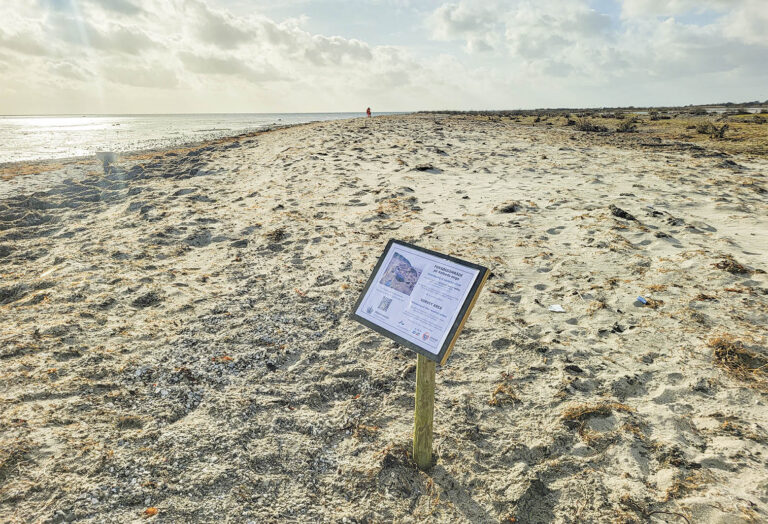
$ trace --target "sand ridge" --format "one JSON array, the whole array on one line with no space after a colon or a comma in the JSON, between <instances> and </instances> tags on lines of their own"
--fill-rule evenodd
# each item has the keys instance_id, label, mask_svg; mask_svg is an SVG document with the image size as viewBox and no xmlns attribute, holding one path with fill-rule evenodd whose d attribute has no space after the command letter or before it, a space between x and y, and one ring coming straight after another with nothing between
<instances>
[{"instance_id":1,"label":"sand ridge","mask_svg":"<svg viewBox=\"0 0 768 524\"><path fill-rule=\"evenodd\" d=\"M23 174L3 183L0 199L0 517L5 521L137 521L152 506L163 521L421 521L522 522L625 521L753 522L768 519L768 427L765 326L768 321L768 240L767 161L687 148L648 148L596 142L590 134L457 116L417 115L318 123L156 154L125 157L108 169L79 161L42 175ZM409 459L416 355L351 321L347 316L387 239L396 238L486 265L493 273L447 365L437 371L434 468L426 474L415 469ZM548 311L551 304L563 305L565 314Z\"/></svg>"}]
</instances>

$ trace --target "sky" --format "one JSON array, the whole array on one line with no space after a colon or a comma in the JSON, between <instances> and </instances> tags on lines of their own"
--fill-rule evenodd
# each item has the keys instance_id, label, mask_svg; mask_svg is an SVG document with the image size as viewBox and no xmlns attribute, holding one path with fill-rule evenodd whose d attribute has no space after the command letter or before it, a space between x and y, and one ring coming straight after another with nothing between
<instances>
[{"instance_id":1,"label":"sky","mask_svg":"<svg viewBox=\"0 0 768 524\"><path fill-rule=\"evenodd\" d=\"M0 114L285 112L382 111L686 105L768 99L768 0L345 0L0 0Z\"/></svg>"}]
</instances>

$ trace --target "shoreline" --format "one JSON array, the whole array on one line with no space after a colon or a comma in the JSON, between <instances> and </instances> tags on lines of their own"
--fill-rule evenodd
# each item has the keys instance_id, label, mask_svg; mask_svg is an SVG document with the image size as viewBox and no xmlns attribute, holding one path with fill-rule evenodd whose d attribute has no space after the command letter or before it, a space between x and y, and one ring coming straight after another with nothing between
<instances>
[{"instance_id":1,"label":"shoreline","mask_svg":"<svg viewBox=\"0 0 768 524\"><path fill-rule=\"evenodd\" d=\"M291 127L333 121L346 121L364 118L364 115L330 120L314 120L289 124L267 124L260 128L234 134L229 134L202 140L194 140L165 147L130 150L122 152L109 151L121 156L130 157L143 154L159 153L201 146L220 140L233 139ZM53 158L33 159L5 162L0 162L0 174L4 170L16 166L23 166L27 164L34 164L63 163L71 161L78 161L92 159L96 154L90 154ZM387 113L375 116L377 118L388 116L404 116L412 113ZM150 116L165 116L167 115L84 115L88 116L129 116L133 117ZM241 113L206 113L200 115L236 115ZM169 114L168 116L192 116L198 114ZM42 118L48 115L27 115L22 117L34 117L38 116ZM14 115L0 115L0 117L14 118ZM51 115L55 116L79 116L77 115ZM283 113L272 113L276 115L287 115ZM263 113L252 113L257 116Z\"/></svg>"},{"instance_id":2,"label":"shoreline","mask_svg":"<svg viewBox=\"0 0 768 524\"><path fill-rule=\"evenodd\" d=\"M45 182L56 183L63 179L73 175L73 169L80 168L79 177L96 174L103 164L96 154L80 156L68 157L57 159L49 159L0 163L0 181L17 183L17 188L11 188L7 183L5 188L0 187L0 196L8 196L11 189L24 190L24 183L32 184L40 190L45 190ZM221 137L209 140L195 141L172 147L129 151L121 153L116 153L117 157L115 164L136 162L154 157L185 153L194 150L229 142L247 139L267 133L276 132L296 127L318 124L325 121L313 121L303 123L269 126L262 130L254 131ZM51 176L51 180L38 180L34 178L44 174ZM339 119L343 121L355 119ZM26 177L24 181L17 180Z\"/></svg>"},{"instance_id":3,"label":"shoreline","mask_svg":"<svg viewBox=\"0 0 768 524\"><path fill-rule=\"evenodd\" d=\"M134 157L143 155L160 154L171 151L191 149L204 146L222 140L228 140L247 137L273 131L299 126L318 123L324 121L319 120L301 123L280 125L268 125L261 129L203 140L186 142L167 147L132 150L121 152L112 152L120 157L124 157L129 160ZM95 158L96 154L72 156L65 157L14 161L0 163L0 176L2 176L2 171L15 167L23 167L29 164L40 165L44 168L46 164L51 164L55 163L62 164L66 163L91 160Z\"/></svg>"}]
</instances>

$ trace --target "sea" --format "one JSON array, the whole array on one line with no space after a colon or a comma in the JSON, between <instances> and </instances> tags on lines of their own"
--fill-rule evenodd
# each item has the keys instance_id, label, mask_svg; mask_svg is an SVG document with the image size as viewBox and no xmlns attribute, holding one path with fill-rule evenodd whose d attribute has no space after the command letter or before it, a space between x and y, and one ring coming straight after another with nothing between
<instances>
[{"instance_id":1,"label":"sea","mask_svg":"<svg viewBox=\"0 0 768 524\"><path fill-rule=\"evenodd\" d=\"M361 113L265 113L209 114L129 115L49 115L27 116L0 116L0 164L14 162L88 156L103 151L120 153L168 148L285 125L361 117L365 114Z\"/></svg>"}]
</instances>

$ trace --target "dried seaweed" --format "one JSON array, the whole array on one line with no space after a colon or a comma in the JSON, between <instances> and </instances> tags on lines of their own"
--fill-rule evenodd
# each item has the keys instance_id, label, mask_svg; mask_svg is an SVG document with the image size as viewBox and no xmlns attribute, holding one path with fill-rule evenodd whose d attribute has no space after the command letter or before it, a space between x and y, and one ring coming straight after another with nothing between
<instances>
[{"instance_id":1,"label":"dried seaweed","mask_svg":"<svg viewBox=\"0 0 768 524\"><path fill-rule=\"evenodd\" d=\"M730 256L726 256L724 259L714 264L713 264L715 268L723 270L733 274L748 274L752 272L749 269L743 265L737 262L734 258Z\"/></svg>"},{"instance_id":2,"label":"dried seaweed","mask_svg":"<svg viewBox=\"0 0 768 524\"><path fill-rule=\"evenodd\" d=\"M492 406L500 406L504 404L514 403L519 401L519 399L515 393L509 385L503 383L498 385L492 393L490 398L488 404Z\"/></svg>"},{"instance_id":3,"label":"dried seaweed","mask_svg":"<svg viewBox=\"0 0 768 524\"><path fill-rule=\"evenodd\" d=\"M606 417L611 415L613 411L617 411L630 412L634 411L631 407L621 403L615 402L603 402L592 404L580 404L569 406L562 412L561 417L566 420L575 421L583 421L592 416L599 416Z\"/></svg>"},{"instance_id":4,"label":"dried seaweed","mask_svg":"<svg viewBox=\"0 0 768 524\"><path fill-rule=\"evenodd\" d=\"M749 382L762 389L768 389L768 358L745 347L743 342L726 333L713 337L708 342L708 346L714 350L713 356L716 364L734 378Z\"/></svg>"}]
</instances>

